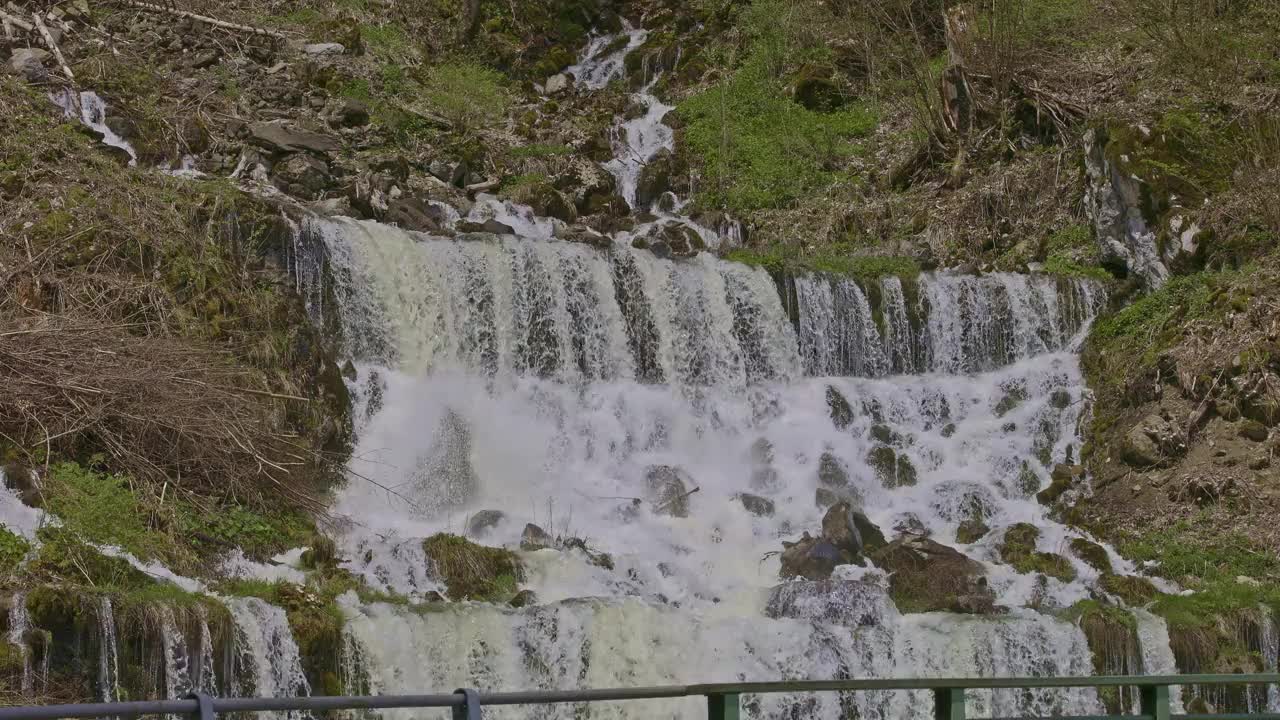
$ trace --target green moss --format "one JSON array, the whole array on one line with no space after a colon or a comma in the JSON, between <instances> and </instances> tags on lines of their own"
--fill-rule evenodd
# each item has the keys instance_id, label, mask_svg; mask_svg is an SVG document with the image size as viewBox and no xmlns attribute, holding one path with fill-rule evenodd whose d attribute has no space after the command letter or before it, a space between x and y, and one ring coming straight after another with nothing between
<instances>
[{"instance_id":1,"label":"green moss","mask_svg":"<svg viewBox=\"0 0 1280 720\"><path fill-rule=\"evenodd\" d=\"M999 546L1000 558L1019 572L1024 573L1038 572L1068 582L1076 578L1076 570L1067 558L1054 553L1037 552L1035 548L1040 535L1039 529L1028 523L1018 523L1008 529Z\"/></svg>"},{"instance_id":2,"label":"green moss","mask_svg":"<svg viewBox=\"0 0 1280 720\"><path fill-rule=\"evenodd\" d=\"M914 278L920 274L919 264L911 257L859 255L854 247L844 244L829 244L810 250L797 246L777 245L756 249L735 249L725 254L724 259L764 268L774 274L791 273L820 272L859 279L874 279L891 275L906 278Z\"/></svg>"},{"instance_id":3,"label":"green moss","mask_svg":"<svg viewBox=\"0 0 1280 720\"><path fill-rule=\"evenodd\" d=\"M1140 606L1150 602L1159 594L1154 584L1149 580L1143 577L1127 575L1119 575L1111 573L1104 573L1100 579L1100 585L1103 590L1120 598L1129 606Z\"/></svg>"},{"instance_id":4,"label":"green moss","mask_svg":"<svg viewBox=\"0 0 1280 720\"><path fill-rule=\"evenodd\" d=\"M571 147L563 144L549 144L535 143L510 149L508 153L512 158L526 158L530 159L537 158L558 157L572 155L574 151Z\"/></svg>"},{"instance_id":5,"label":"green moss","mask_svg":"<svg viewBox=\"0 0 1280 720\"><path fill-rule=\"evenodd\" d=\"M41 545L37 554L26 567L25 575L29 578L45 581L66 581L103 588L135 589L154 584L153 579L130 565L126 560L108 556L86 544L72 531L66 528L44 527L38 533Z\"/></svg>"},{"instance_id":6,"label":"green moss","mask_svg":"<svg viewBox=\"0 0 1280 720\"><path fill-rule=\"evenodd\" d=\"M1073 538L1070 543L1070 548L1073 553L1087 564L1103 573L1109 573L1113 570L1110 558L1105 549L1100 545L1083 538Z\"/></svg>"},{"instance_id":7,"label":"green moss","mask_svg":"<svg viewBox=\"0 0 1280 720\"><path fill-rule=\"evenodd\" d=\"M498 602L508 600L515 592L517 582L524 577L523 568L514 552L500 548L492 548L473 543L459 536L441 533L423 540L423 551L433 564L435 573L445 584L451 599L456 600L468 599Z\"/></svg>"},{"instance_id":8,"label":"green moss","mask_svg":"<svg viewBox=\"0 0 1280 720\"><path fill-rule=\"evenodd\" d=\"M152 559L167 555L166 550L171 543L151 530L146 505L134 494L128 477L98 472L75 463L64 462L50 466L44 492L46 509L61 519L67 529L93 543L115 545L143 559Z\"/></svg>"}]
</instances>

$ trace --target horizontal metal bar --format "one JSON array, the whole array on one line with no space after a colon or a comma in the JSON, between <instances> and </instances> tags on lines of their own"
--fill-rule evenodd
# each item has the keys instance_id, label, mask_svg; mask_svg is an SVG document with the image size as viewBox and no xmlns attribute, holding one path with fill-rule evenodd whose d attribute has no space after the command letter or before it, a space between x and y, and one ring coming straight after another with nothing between
<instances>
[{"instance_id":1,"label":"horizontal metal bar","mask_svg":"<svg viewBox=\"0 0 1280 720\"><path fill-rule=\"evenodd\" d=\"M507 705L638 700L728 694L753 694L885 690L930 690L944 688L981 689L1126 686L1149 687L1173 685L1280 684L1280 673L1256 674L1183 675L1167 676L1098 676L1094 677L871 679L857 680L768 682L601 689L480 693L481 705ZM460 706L464 700L457 694L346 697L252 698L213 698L215 712L251 712L281 710L323 710L447 707ZM0 720L50 720L61 718L137 717L143 715L187 715L199 710L196 700L151 701L0 708ZM1200 715L1172 716L1178 720L1280 720L1280 714L1224 715ZM1150 715L1129 715L1124 720L1148 720ZM1113 716L1081 717L1075 720L1099 720Z\"/></svg>"},{"instance_id":2,"label":"horizontal metal bar","mask_svg":"<svg viewBox=\"0 0 1280 720\"><path fill-rule=\"evenodd\" d=\"M1084 715L1055 717L1051 720L1153 720L1153 716L1148 714L1122 714L1120 715ZM1021 717L1012 717L1008 718L992 718L987 720L1028 720L1027 718Z\"/></svg>"},{"instance_id":3,"label":"horizontal metal bar","mask_svg":"<svg viewBox=\"0 0 1280 720\"><path fill-rule=\"evenodd\" d=\"M1032 688L1070 687L1152 686L1198 684L1280 684L1280 673L1260 674L1185 675L1179 676L1120 676L1017 678L940 678L918 679L880 679L829 681L803 681L693 685L688 688L694 694L733 693L747 694L860 690L900 690L933 689L952 687L971 689Z\"/></svg>"},{"instance_id":4,"label":"horizontal metal bar","mask_svg":"<svg viewBox=\"0 0 1280 720\"><path fill-rule=\"evenodd\" d=\"M1175 714L1170 716L1171 720L1243 720L1247 718L1249 720L1280 720L1280 713L1269 713L1243 714L1237 713L1235 714Z\"/></svg>"}]
</instances>

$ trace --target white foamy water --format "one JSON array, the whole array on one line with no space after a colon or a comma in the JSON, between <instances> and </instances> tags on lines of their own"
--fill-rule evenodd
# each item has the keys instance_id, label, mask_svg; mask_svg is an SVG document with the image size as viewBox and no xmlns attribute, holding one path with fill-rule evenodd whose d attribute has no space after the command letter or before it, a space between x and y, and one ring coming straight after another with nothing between
<instances>
[{"instance_id":1,"label":"white foamy water","mask_svg":"<svg viewBox=\"0 0 1280 720\"><path fill-rule=\"evenodd\" d=\"M1144 609L1136 608L1131 610L1136 622L1137 635L1142 654L1143 671L1149 675L1173 675L1179 672L1171 646L1167 624L1164 619ZM1181 686L1170 686L1170 711L1174 714L1180 714L1184 712Z\"/></svg>"},{"instance_id":2,"label":"white foamy water","mask_svg":"<svg viewBox=\"0 0 1280 720\"><path fill-rule=\"evenodd\" d=\"M93 91L81 91L78 95L69 89L60 93L51 95L52 99L61 107L68 118L77 118L87 126L103 136L102 143L123 150L129 157L129 166L135 166L137 162L137 152L128 141L121 137L106 124L106 116L107 106L104 100Z\"/></svg>"},{"instance_id":3,"label":"white foamy water","mask_svg":"<svg viewBox=\"0 0 1280 720\"><path fill-rule=\"evenodd\" d=\"M247 686L233 688L236 693L245 696L289 697L310 695L310 687L302 670L298 647L292 635L284 610L257 598L230 598L224 600L236 625L237 663L241 671L236 673L237 680L248 680ZM303 717L300 713L295 712L266 713L267 717L286 718Z\"/></svg>"}]
</instances>

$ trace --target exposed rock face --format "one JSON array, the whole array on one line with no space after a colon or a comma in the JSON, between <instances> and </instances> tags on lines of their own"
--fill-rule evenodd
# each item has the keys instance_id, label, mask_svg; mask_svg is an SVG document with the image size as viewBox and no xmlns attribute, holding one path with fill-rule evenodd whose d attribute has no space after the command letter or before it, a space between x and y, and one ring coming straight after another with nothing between
<instances>
[{"instance_id":1,"label":"exposed rock face","mask_svg":"<svg viewBox=\"0 0 1280 720\"><path fill-rule=\"evenodd\" d=\"M956 541L965 544L970 544L978 541L990 531L990 527L981 519L970 518L963 521L958 525L956 536Z\"/></svg>"},{"instance_id":2,"label":"exposed rock face","mask_svg":"<svg viewBox=\"0 0 1280 720\"><path fill-rule=\"evenodd\" d=\"M534 524L526 524L521 536L520 549L527 551L531 551L554 547L555 543L554 538L539 526Z\"/></svg>"},{"instance_id":3,"label":"exposed rock face","mask_svg":"<svg viewBox=\"0 0 1280 720\"><path fill-rule=\"evenodd\" d=\"M891 573L890 580L890 593L901 612L945 611L976 614L988 614L996 611L994 592L988 587L982 565L954 549L929 539L916 536L902 536L870 556L877 566Z\"/></svg>"},{"instance_id":4,"label":"exposed rock face","mask_svg":"<svg viewBox=\"0 0 1280 720\"><path fill-rule=\"evenodd\" d=\"M467 536L477 538L482 537L488 533L491 529L506 519L506 514L501 511L495 510L481 510L470 516L466 529Z\"/></svg>"},{"instance_id":5,"label":"exposed rock face","mask_svg":"<svg viewBox=\"0 0 1280 720\"><path fill-rule=\"evenodd\" d=\"M1194 253L1196 249L1196 228L1182 228L1179 219L1175 240L1166 243L1162 254L1155 228L1150 225L1156 220L1143 215L1144 204L1149 204L1150 189L1129 169L1125 149L1118 146L1107 129L1097 128L1085 132L1086 185L1085 204L1096 235L1103 263L1140 277L1149 288L1159 288L1170 276L1169 264L1181 255Z\"/></svg>"},{"instance_id":6,"label":"exposed rock face","mask_svg":"<svg viewBox=\"0 0 1280 720\"><path fill-rule=\"evenodd\" d=\"M21 48L13 51L10 58L9 67L12 73L32 84L42 84L48 80L48 72L44 66L44 61L50 57L50 53L42 49L36 48Z\"/></svg>"},{"instance_id":7,"label":"exposed rock face","mask_svg":"<svg viewBox=\"0 0 1280 720\"><path fill-rule=\"evenodd\" d=\"M867 462L872 468L883 485L888 488L914 486L917 482L917 473L913 463L904 455L900 454L889 446L881 445L874 448L868 453Z\"/></svg>"},{"instance_id":8,"label":"exposed rock face","mask_svg":"<svg viewBox=\"0 0 1280 720\"><path fill-rule=\"evenodd\" d=\"M826 398L830 416L833 423L838 429L845 429L852 423L854 416L851 406L841 393L832 386L828 386L826 392Z\"/></svg>"},{"instance_id":9,"label":"exposed rock face","mask_svg":"<svg viewBox=\"0 0 1280 720\"><path fill-rule=\"evenodd\" d=\"M307 151L319 154L328 154L337 152L341 147L339 140L329 135L291 128L281 123L265 122L257 122L249 125L249 142L272 152L286 153Z\"/></svg>"},{"instance_id":10,"label":"exposed rock face","mask_svg":"<svg viewBox=\"0 0 1280 720\"><path fill-rule=\"evenodd\" d=\"M304 154L296 154L288 157L276 165L273 171L273 179L276 186L293 196L305 199L316 199L328 187L332 184L328 164L318 158Z\"/></svg>"},{"instance_id":11,"label":"exposed rock face","mask_svg":"<svg viewBox=\"0 0 1280 720\"><path fill-rule=\"evenodd\" d=\"M1168 459L1179 457L1186 452L1186 442L1182 432L1163 417L1154 413L1147 416L1127 433L1122 446L1122 459L1127 463L1138 468L1154 466Z\"/></svg>"},{"instance_id":12,"label":"exposed rock face","mask_svg":"<svg viewBox=\"0 0 1280 720\"><path fill-rule=\"evenodd\" d=\"M855 561L862 555L873 552L888 544L881 530L861 512L855 509L847 502L840 502L830 508L824 516L822 523L822 537L832 543Z\"/></svg>"},{"instance_id":13,"label":"exposed rock face","mask_svg":"<svg viewBox=\"0 0 1280 720\"><path fill-rule=\"evenodd\" d=\"M834 544L823 538L814 538L806 532L799 541L793 543L784 540L779 577L786 579L800 577L810 580L820 580L828 578L838 565L848 564L848 560Z\"/></svg>"},{"instance_id":14,"label":"exposed rock face","mask_svg":"<svg viewBox=\"0 0 1280 720\"><path fill-rule=\"evenodd\" d=\"M445 219L441 210L437 207L420 198L412 197L402 197L389 202L383 221L390 224L394 224L404 229L427 233L437 233L441 231L444 225Z\"/></svg>"},{"instance_id":15,"label":"exposed rock face","mask_svg":"<svg viewBox=\"0 0 1280 720\"><path fill-rule=\"evenodd\" d=\"M657 465L648 467L645 474L649 502L654 513L683 518L689 515L689 502L688 475L679 468L667 465Z\"/></svg>"},{"instance_id":16,"label":"exposed rock face","mask_svg":"<svg viewBox=\"0 0 1280 720\"><path fill-rule=\"evenodd\" d=\"M663 148L643 168L637 181L635 202L637 208L648 208L664 193L670 191L682 196L688 193L688 167L680 157L669 150Z\"/></svg>"},{"instance_id":17,"label":"exposed rock face","mask_svg":"<svg viewBox=\"0 0 1280 720\"><path fill-rule=\"evenodd\" d=\"M339 125L343 127L357 127L366 125L371 121L368 107L361 101L349 98L345 100L336 112L335 117Z\"/></svg>"},{"instance_id":18,"label":"exposed rock face","mask_svg":"<svg viewBox=\"0 0 1280 720\"><path fill-rule=\"evenodd\" d=\"M775 505L773 501L758 495L747 493L741 493L735 496L745 509L752 514L759 517L772 517L775 512Z\"/></svg>"}]
</instances>

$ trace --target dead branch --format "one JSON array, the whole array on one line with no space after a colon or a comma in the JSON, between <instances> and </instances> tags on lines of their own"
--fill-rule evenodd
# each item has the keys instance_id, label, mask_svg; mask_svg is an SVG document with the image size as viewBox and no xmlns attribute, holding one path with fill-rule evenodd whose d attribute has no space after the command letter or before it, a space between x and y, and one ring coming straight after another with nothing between
<instances>
[{"instance_id":1,"label":"dead branch","mask_svg":"<svg viewBox=\"0 0 1280 720\"><path fill-rule=\"evenodd\" d=\"M215 18L161 5L135 0L117 0L129 6L153 12L159 12L200 21L217 27L271 37L281 40L287 39L283 33L262 28L220 20Z\"/></svg>"},{"instance_id":2,"label":"dead branch","mask_svg":"<svg viewBox=\"0 0 1280 720\"><path fill-rule=\"evenodd\" d=\"M7 37L13 38L11 26L15 26L29 32L35 31L35 26L25 21L20 18L0 10L0 17L5 23Z\"/></svg>"},{"instance_id":3,"label":"dead branch","mask_svg":"<svg viewBox=\"0 0 1280 720\"><path fill-rule=\"evenodd\" d=\"M74 82L75 78L64 57L60 49L42 20L38 13L32 13L32 17L38 30L44 41L58 61L65 75L69 81Z\"/></svg>"}]
</instances>

